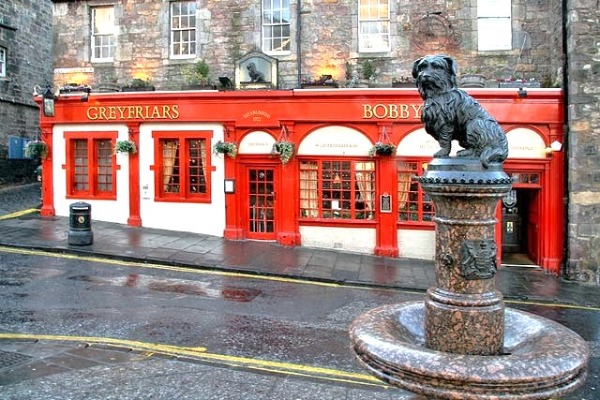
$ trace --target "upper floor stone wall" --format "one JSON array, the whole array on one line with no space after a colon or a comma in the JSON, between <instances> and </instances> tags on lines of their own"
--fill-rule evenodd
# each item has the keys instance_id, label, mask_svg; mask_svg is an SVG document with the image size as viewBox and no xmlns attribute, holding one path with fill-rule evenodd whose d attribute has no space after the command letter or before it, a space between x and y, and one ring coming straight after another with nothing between
<instances>
[{"instance_id":1,"label":"upper floor stone wall","mask_svg":"<svg viewBox=\"0 0 600 400\"><path fill-rule=\"evenodd\" d=\"M556 14L561 4L560 0L540 1L513 0L512 7L513 45L511 50L487 52L477 51L477 0L437 1L423 1L399 0L390 2L391 30L391 51L361 54L358 50L358 0L315 0L302 2L300 11L296 0L290 2L292 38L289 54L275 55L279 62L279 84L282 89L298 87L300 80L311 80L328 73L342 83L355 71L360 74L367 62L375 69L374 82L385 85L390 84L392 79L410 75L413 61L421 55L433 53L445 53L455 58L463 69L481 72L487 77L489 86L494 86L496 80L515 76L538 79L548 85L554 85L560 76L562 43L562 32ZM150 77L155 86L162 89L178 89L185 79L185 66L196 60L169 59L169 1L124 0L116 3L116 23L118 27L117 48L114 63L91 63L90 58L90 6L101 3L85 1L54 1L54 27L55 67L94 67L94 73L86 76L54 76L61 85L75 79L93 86L111 80L123 85L139 74ZM234 77L234 62L248 52L261 49L261 2L254 0L229 1L223 0L198 1L197 24L197 59L204 59L209 65L213 82L220 76ZM441 11L457 40L441 48L423 49L414 44L422 39L413 32L417 22L428 11Z\"/></svg>"}]
</instances>

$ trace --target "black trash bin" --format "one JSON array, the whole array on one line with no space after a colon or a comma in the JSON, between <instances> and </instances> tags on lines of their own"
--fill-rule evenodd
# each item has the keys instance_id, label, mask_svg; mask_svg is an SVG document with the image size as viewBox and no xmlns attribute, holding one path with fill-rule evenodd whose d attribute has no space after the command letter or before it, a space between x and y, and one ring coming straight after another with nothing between
<instances>
[{"instance_id":1,"label":"black trash bin","mask_svg":"<svg viewBox=\"0 0 600 400\"><path fill-rule=\"evenodd\" d=\"M93 242L93 233L91 229L91 205L84 202L77 202L70 205L70 212L68 238L68 245L91 245Z\"/></svg>"}]
</instances>

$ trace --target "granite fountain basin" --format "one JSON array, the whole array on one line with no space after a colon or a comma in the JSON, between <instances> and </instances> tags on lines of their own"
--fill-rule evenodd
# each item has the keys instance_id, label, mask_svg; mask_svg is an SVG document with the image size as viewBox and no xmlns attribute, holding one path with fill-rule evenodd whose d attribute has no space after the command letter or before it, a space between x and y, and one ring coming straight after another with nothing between
<instances>
[{"instance_id":1,"label":"granite fountain basin","mask_svg":"<svg viewBox=\"0 0 600 400\"><path fill-rule=\"evenodd\" d=\"M530 399L544 399L555 398L573 391L586 380L589 352L586 342L577 334L556 322L525 312L506 308L504 315L504 345L502 354L485 356L460 354L432 350L425 347L425 307L423 302L407 302L373 309L358 317L350 326L350 334L357 358L372 374L394 386L432 398L469 400Z\"/></svg>"}]
</instances>

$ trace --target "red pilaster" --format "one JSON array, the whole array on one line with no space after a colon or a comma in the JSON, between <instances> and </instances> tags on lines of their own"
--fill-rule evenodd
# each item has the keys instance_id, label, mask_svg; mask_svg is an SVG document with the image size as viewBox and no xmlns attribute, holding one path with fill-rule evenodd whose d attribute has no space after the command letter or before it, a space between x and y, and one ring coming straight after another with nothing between
<instances>
[{"instance_id":1,"label":"red pilaster","mask_svg":"<svg viewBox=\"0 0 600 400\"><path fill-rule=\"evenodd\" d=\"M395 176L395 167L396 159L394 155L377 155L376 158L377 183L376 198L376 215L378 216L377 241L374 253L379 256L398 257L399 255L397 236L397 182L393 179L389 179L386 177ZM381 195L386 196L390 196L390 202L391 212L381 212ZM384 125L382 124L378 126L380 138L384 131L392 132L391 125ZM393 134L390 139L395 143Z\"/></svg>"},{"instance_id":2,"label":"red pilaster","mask_svg":"<svg viewBox=\"0 0 600 400\"><path fill-rule=\"evenodd\" d=\"M53 194L53 148L52 144L53 140L53 123L40 123L41 131L41 140L45 142L48 147L48 154L46 158L42 159L42 207L40 213L40 217L51 217L55 216L55 212Z\"/></svg>"},{"instance_id":3,"label":"red pilaster","mask_svg":"<svg viewBox=\"0 0 600 400\"><path fill-rule=\"evenodd\" d=\"M233 180L234 188L234 193L225 193L225 229L223 235L225 239L236 240L243 239L243 231L241 227L241 218L238 214L238 205L241 194L239 178L241 175L237 169L237 164L233 158L224 155L224 180ZM232 123L225 123L224 141L233 141L237 143L237 136L235 130L235 125Z\"/></svg>"},{"instance_id":4,"label":"red pilaster","mask_svg":"<svg viewBox=\"0 0 600 400\"><path fill-rule=\"evenodd\" d=\"M280 211L280 217L281 225L277 230L277 240L281 245L288 246L294 246L302 244L299 232L298 219L297 213L298 209L299 178L297 175L299 171L297 157L293 156L291 160L286 164L281 166L279 179L280 185L276 194L278 207ZM282 129L286 131L288 136L287 140L297 143L295 139L294 131L295 127L292 122L285 122Z\"/></svg>"},{"instance_id":5,"label":"red pilaster","mask_svg":"<svg viewBox=\"0 0 600 400\"><path fill-rule=\"evenodd\" d=\"M564 193L564 147L559 151L552 151L549 155L550 158L549 169L546 174L546 180L544 184L546 194L543 198L545 203L542 208L541 216L542 220L540 232L542 236L540 253L541 257L540 263L543 268L549 272L558 275L560 271L564 253L565 216ZM564 144L564 138L560 125L551 125L550 130L549 141L548 145L556 141Z\"/></svg>"},{"instance_id":6,"label":"red pilaster","mask_svg":"<svg viewBox=\"0 0 600 400\"><path fill-rule=\"evenodd\" d=\"M129 164L129 217L127 221L127 225L139 227L142 226L142 222L140 214L140 182L139 159L139 126L138 122L133 124L128 124L129 138L135 145L138 151L128 156Z\"/></svg>"}]
</instances>

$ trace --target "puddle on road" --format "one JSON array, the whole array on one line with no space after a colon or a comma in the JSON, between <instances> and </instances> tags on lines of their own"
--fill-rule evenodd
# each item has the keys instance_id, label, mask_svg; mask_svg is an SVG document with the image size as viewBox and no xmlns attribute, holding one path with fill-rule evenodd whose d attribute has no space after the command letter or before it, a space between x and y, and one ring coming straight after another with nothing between
<instances>
[{"instance_id":1,"label":"puddle on road","mask_svg":"<svg viewBox=\"0 0 600 400\"><path fill-rule=\"evenodd\" d=\"M48 269L40 268L27 269L17 268L6 268L1 270L0 271L0 286L9 287L19 287L37 279L45 279L54 277L63 274L63 271L49 268Z\"/></svg>"},{"instance_id":2,"label":"puddle on road","mask_svg":"<svg viewBox=\"0 0 600 400\"><path fill-rule=\"evenodd\" d=\"M217 285L205 282L176 279L158 279L150 276L139 274L130 274L125 276L109 278L85 275L72 276L68 279L72 280L86 282L96 285L108 285L112 286L134 288L134 289L177 294L199 296L207 298L221 299L238 302L249 302L261 294L260 290L227 285Z\"/></svg>"}]
</instances>

